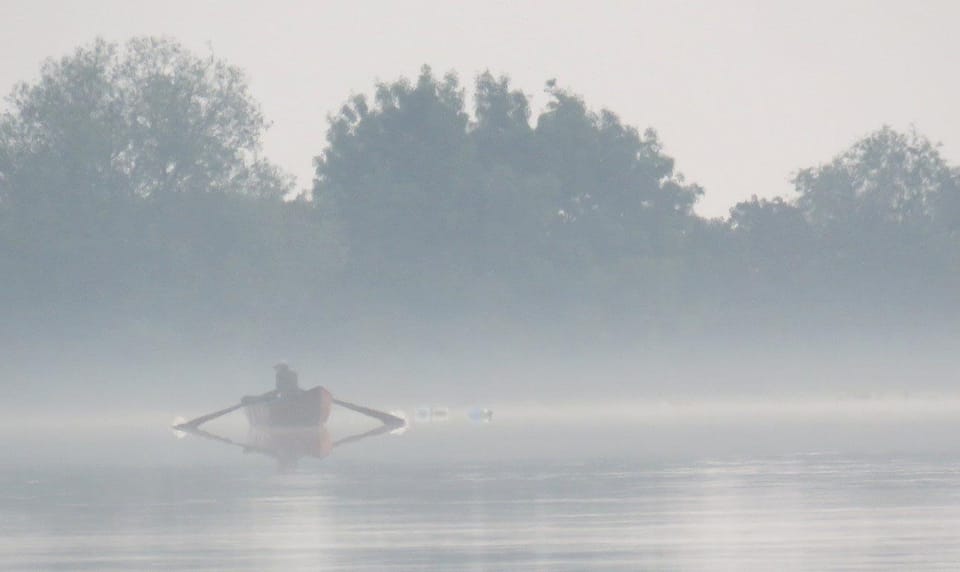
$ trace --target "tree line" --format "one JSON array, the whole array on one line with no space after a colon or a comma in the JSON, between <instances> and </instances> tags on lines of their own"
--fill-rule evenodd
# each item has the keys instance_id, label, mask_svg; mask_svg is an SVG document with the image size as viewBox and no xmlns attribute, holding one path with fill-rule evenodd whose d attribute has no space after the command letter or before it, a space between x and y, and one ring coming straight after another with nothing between
<instances>
[{"instance_id":1,"label":"tree line","mask_svg":"<svg viewBox=\"0 0 960 572\"><path fill-rule=\"evenodd\" d=\"M439 77L425 66L418 77L379 84L371 96L354 95L329 120L325 148L316 150L315 176L309 192L298 192L291 176L262 156L261 142L268 124L240 69L213 56L196 56L171 39L139 38L120 45L99 40L43 65L38 81L16 86L0 121L0 302L4 309L3 336L89 335L92 330L151 336L285 336L308 330L377 329L392 323L472 322L608 334L620 332L657 336L758 326L784 328L903 323L956 317L960 272L960 169L948 164L934 144L920 134L882 127L823 164L798 170L793 178L796 197L748 200L735 205L726 219L704 219L692 209L705 190L685 180L654 130L639 131L608 110L593 111L579 96L548 80L548 104L535 115L528 97L505 77L485 73L476 78L471 101L456 74Z\"/></svg>"}]
</instances>

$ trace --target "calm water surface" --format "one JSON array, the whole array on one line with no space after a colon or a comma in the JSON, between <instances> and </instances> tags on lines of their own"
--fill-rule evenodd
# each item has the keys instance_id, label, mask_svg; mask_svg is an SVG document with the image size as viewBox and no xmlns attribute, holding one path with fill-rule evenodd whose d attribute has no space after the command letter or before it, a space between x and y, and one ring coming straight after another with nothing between
<instances>
[{"instance_id":1,"label":"calm water surface","mask_svg":"<svg viewBox=\"0 0 960 572\"><path fill-rule=\"evenodd\" d=\"M960 561L960 455L860 455L837 452L800 452L751 456L729 453L670 459L628 451L619 445L595 456L581 450L592 438L584 434L568 454L498 455L510 442L493 433L463 440L477 455L420 454L427 450L444 450L438 438L412 431L403 437L385 436L322 460L304 458L294 472L279 473L272 460L202 440L147 439L125 457L114 453L84 462L79 455L40 459L21 455L0 468L0 568L12 570L532 570L953 569ZM395 457L379 453L412 443L426 444Z\"/></svg>"}]
</instances>

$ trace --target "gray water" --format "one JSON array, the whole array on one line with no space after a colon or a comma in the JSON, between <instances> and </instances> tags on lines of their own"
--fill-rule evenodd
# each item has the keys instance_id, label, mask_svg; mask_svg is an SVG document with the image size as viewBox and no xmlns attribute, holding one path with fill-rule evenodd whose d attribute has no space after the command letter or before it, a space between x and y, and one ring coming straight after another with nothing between
<instances>
[{"instance_id":1,"label":"gray water","mask_svg":"<svg viewBox=\"0 0 960 572\"><path fill-rule=\"evenodd\" d=\"M685 427L621 427L602 429L520 425L414 427L404 435L384 435L334 451L324 459L301 459L297 467L280 470L274 460L215 442L192 438L176 439L164 429L99 433L19 436L19 446L8 443L0 474L0 568L12 570L587 570L954 569L960 561L960 453L949 443L932 444L944 427L926 430L895 423L859 445L841 426L786 430L776 446L748 454L769 428L762 425Z\"/></svg>"}]
</instances>

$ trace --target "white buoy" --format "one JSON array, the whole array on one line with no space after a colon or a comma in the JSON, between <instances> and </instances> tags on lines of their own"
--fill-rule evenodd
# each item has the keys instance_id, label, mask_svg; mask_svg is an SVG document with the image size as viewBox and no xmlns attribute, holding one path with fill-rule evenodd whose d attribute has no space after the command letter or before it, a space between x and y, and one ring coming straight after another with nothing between
<instances>
[{"instance_id":1,"label":"white buoy","mask_svg":"<svg viewBox=\"0 0 960 572\"><path fill-rule=\"evenodd\" d=\"M419 406L415 411L415 421L418 423L427 423L431 421L431 408L428 406Z\"/></svg>"},{"instance_id":2,"label":"white buoy","mask_svg":"<svg viewBox=\"0 0 960 572\"><path fill-rule=\"evenodd\" d=\"M447 422L450 418L450 411L448 407L444 406L435 406L431 408L431 422Z\"/></svg>"}]
</instances>

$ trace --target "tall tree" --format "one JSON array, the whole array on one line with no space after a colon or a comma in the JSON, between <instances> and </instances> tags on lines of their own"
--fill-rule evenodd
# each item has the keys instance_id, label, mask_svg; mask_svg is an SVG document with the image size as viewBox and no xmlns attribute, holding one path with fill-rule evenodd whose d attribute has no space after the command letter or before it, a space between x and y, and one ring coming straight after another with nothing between
<instances>
[{"instance_id":1,"label":"tall tree","mask_svg":"<svg viewBox=\"0 0 960 572\"><path fill-rule=\"evenodd\" d=\"M436 269L446 268L442 278L454 278L466 272L470 260L462 250L473 244L476 233L476 171L467 135L468 115L464 108L463 90L454 74L438 80L426 66L414 84L404 80L378 86L372 106L362 96L353 98L331 121L327 136L328 148L316 160L315 198L322 211L332 217L342 230L348 244L354 269L370 276L390 276L395 288L408 291L420 290L424 281L442 289Z\"/></svg>"},{"instance_id":2,"label":"tall tree","mask_svg":"<svg viewBox=\"0 0 960 572\"><path fill-rule=\"evenodd\" d=\"M426 67L415 83L403 80L379 86L372 105L362 96L353 98L329 124L327 150L318 158L314 194L321 210L342 225L353 267L372 281L421 291L432 304L438 302L437 292L464 294L472 291L499 300L526 292L541 299L552 295L583 300L587 283L624 291L673 290L674 280L667 288L655 288L657 273L679 277L680 255L692 226L698 224L691 207L702 190L684 182L653 131L641 134L608 111L593 114L579 98L549 83L550 103L532 128L529 100L505 78L486 73L476 78L475 115L472 121L465 110L463 91L453 75L438 81ZM631 268L629 279L617 280L617 268Z\"/></svg>"},{"instance_id":3,"label":"tall tree","mask_svg":"<svg viewBox=\"0 0 960 572\"><path fill-rule=\"evenodd\" d=\"M239 69L213 57L197 57L172 40L138 37L121 46L100 39L60 59L45 62L38 82L18 85L8 99L9 109L0 119L0 176L7 186L7 198L23 202L42 200L67 201L80 197L96 200L119 196L156 197L176 193L226 192L279 197L291 190L291 179L260 156L261 139L267 125Z\"/></svg>"},{"instance_id":4,"label":"tall tree","mask_svg":"<svg viewBox=\"0 0 960 572\"><path fill-rule=\"evenodd\" d=\"M861 306L872 312L893 314L902 313L905 306L916 309L936 300L944 307L953 305L956 274L951 268L956 260L957 202L960 190L956 173L941 156L937 145L913 131L902 133L885 126L860 140L827 164L799 171L794 181L799 195L797 205L811 225L819 243L819 276L832 286L828 293L846 309Z\"/></svg>"},{"instance_id":5,"label":"tall tree","mask_svg":"<svg viewBox=\"0 0 960 572\"><path fill-rule=\"evenodd\" d=\"M542 168L556 177L561 183L563 198L561 217L569 229L575 229L578 240L593 244L589 255L606 257L626 254L659 253L678 244L678 234L692 216L692 207L702 191L698 186L685 184L682 177L674 171L674 160L663 153L661 143L655 131L649 129L641 135L637 129L623 124L617 115L607 109L595 114L589 111L582 99L548 82L547 91L551 98L546 110L538 119L536 132Z\"/></svg>"},{"instance_id":6,"label":"tall tree","mask_svg":"<svg viewBox=\"0 0 960 572\"><path fill-rule=\"evenodd\" d=\"M812 223L820 227L833 227L845 225L923 225L954 216L946 211L960 192L956 175L941 156L937 146L914 131L903 133L884 127L862 139L827 164L799 171L794 180L799 196L798 205Z\"/></svg>"},{"instance_id":7,"label":"tall tree","mask_svg":"<svg viewBox=\"0 0 960 572\"><path fill-rule=\"evenodd\" d=\"M239 69L211 56L197 57L172 40L139 37L122 45L98 40L60 59L45 62L38 81L17 85L0 120L0 272L6 279L0 297L6 306L24 308L34 320L45 311L52 321L63 324L76 313L74 323L147 314L160 321L168 317L193 315L228 304L235 315L244 307L262 312L283 283L270 280L277 271L277 248L262 237L275 236L279 241L316 236L310 231L292 239L277 220L286 216L281 197L290 191L293 179L260 157L261 139L267 125Z\"/></svg>"},{"instance_id":8,"label":"tall tree","mask_svg":"<svg viewBox=\"0 0 960 572\"><path fill-rule=\"evenodd\" d=\"M529 101L523 92L512 89L506 76L496 77L488 71L477 77L475 84L475 104L474 108L476 120L471 130L471 137L475 141L481 161L488 167L499 167L508 166L518 172L528 171L533 167L532 160L533 130L530 124L531 112Z\"/></svg>"}]
</instances>

